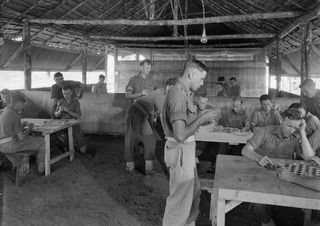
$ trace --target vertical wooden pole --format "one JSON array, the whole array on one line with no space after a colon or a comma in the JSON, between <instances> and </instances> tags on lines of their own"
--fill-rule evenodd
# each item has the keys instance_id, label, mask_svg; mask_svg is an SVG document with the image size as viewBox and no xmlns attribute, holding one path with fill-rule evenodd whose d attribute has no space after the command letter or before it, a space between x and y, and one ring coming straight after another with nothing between
<instances>
[{"instance_id":1,"label":"vertical wooden pole","mask_svg":"<svg viewBox=\"0 0 320 226\"><path fill-rule=\"evenodd\" d=\"M114 55L114 64L115 70L114 74L115 78L115 93L118 93L119 91L119 80L120 72L118 62L118 50L119 49L115 48Z\"/></svg>"},{"instance_id":2,"label":"vertical wooden pole","mask_svg":"<svg viewBox=\"0 0 320 226\"><path fill-rule=\"evenodd\" d=\"M276 45L276 69L277 77L276 81L277 79L277 84L276 88L277 94L275 95L280 96L281 76L281 63L280 46L280 41L278 37Z\"/></svg>"},{"instance_id":3,"label":"vertical wooden pole","mask_svg":"<svg viewBox=\"0 0 320 226\"><path fill-rule=\"evenodd\" d=\"M83 44L83 46L81 51L82 53L81 59L82 67L82 82L86 88L87 80L87 49L88 45L85 41Z\"/></svg>"},{"instance_id":4,"label":"vertical wooden pole","mask_svg":"<svg viewBox=\"0 0 320 226\"><path fill-rule=\"evenodd\" d=\"M28 23L24 23L23 28L23 39L24 63L24 76L25 80L24 85L25 90L30 90L31 88L31 77L32 65L31 46L30 27Z\"/></svg>"},{"instance_id":5,"label":"vertical wooden pole","mask_svg":"<svg viewBox=\"0 0 320 226\"><path fill-rule=\"evenodd\" d=\"M109 77L108 72L108 44L106 44L105 47L105 52L104 56L105 60L105 78L107 89L108 92L108 75Z\"/></svg>"},{"instance_id":6,"label":"vertical wooden pole","mask_svg":"<svg viewBox=\"0 0 320 226\"><path fill-rule=\"evenodd\" d=\"M173 0L173 16L174 20L178 20L178 8L179 10L178 4L178 0ZM176 25L174 25L173 30L173 35L174 37L178 37L178 26Z\"/></svg>"},{"instance_id":7,"label":"vertical wooden pole","mask_svg":"<svg viewBox=\"0 0 320 226\"><path fill-rule=\"evenodd\" d=\"M310 57L311 38L312 40L311 33L311 23L309 22L304 22L301 24L302 28L302 34L301 53L301 81L306 80L304 79L309 78L311 77L310 72L310 63L311 55Z\"/></svg>"}]
</instances>

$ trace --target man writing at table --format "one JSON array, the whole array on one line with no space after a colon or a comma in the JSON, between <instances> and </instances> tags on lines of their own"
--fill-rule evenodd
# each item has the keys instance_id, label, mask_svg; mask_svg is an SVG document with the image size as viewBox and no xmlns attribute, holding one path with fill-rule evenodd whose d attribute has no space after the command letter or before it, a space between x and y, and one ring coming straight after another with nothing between
<instances>
[{"instance_id":1,"label":"man writing at table","mask_svg":"<svg viewBox=\"0 0 320 226\"><path fill-rule=\"evenodd\" d=\"M63 98L58 101L56 111L54 112L54 116L59 119L80 119L81 115L80 103L79 102L77 98L73 97L72 98L72 94L71 87L67 86L62 87ZM71 128L73 128L73 135L75 146L75 147L79 149L81 154L82 154L88 158L92 158L93 156L89 153L87 152L86 147L81 136L80 128L79 125L75 125Z\"/></svg>"},{"instance_id":2,"label":"man writing at table","mask_svg":"<svg viewBox=\"0 0 320 226\"><path fill-rule=\"evenodd\" d=\"M293 153L300 150L299 136L298 138L295 132L299 129L302 138L304 132L303 121L300 113L298 109L288 109L283 114L283 121L281 125L275 126L260 127L255 130L253 136L242 150L242 155L254 161L264 167L272 163L271 158L286 159L292 159ZM271 212L275 213L274 209L278 213L284 211L298 211L294 209L289 210L283 207L276 207L259 204L255 204L255 210L262 225L276 225L273 221ZM310 147L308 142L301 142L302 151L310 148ZM298 216L299 214L291 214L291 216ZM294 221L298 224L299 219Z\"/></svg>"},{"instance_id":3,"label":"man writing at table","mask_svg":"<svg viewBox=\"0 0 320 226\"><path fill-rule=\"evenodd\" d=\"M10 104L3 111L0 117L0 151L3 153L14 153L23 151L27 151L36 154L38 167L38 173L40 174L44 173L45 166L44 162L45 158L45 141L43 137L34 137L29 135L33 128L33 124L21 123L20 117L20 113L23 109L27 102L27 100L21 95L12 95ZM27 162L23 164L28 164Z\"/></svg>"}]
</instances>

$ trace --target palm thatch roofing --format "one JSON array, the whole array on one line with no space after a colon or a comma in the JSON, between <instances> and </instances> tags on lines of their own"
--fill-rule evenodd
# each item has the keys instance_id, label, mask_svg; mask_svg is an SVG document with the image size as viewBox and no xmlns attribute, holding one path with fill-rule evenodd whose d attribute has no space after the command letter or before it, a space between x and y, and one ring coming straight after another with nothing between
<instances>
[{"instance_id":1,"label":"palm thatch roofing","mask_svg":"<svg viewBox=\"0 0 320 226\"><path fill-rule=\"evenodd\" d=\"M107 46L111 48L116 47L161 47L184 48L268 47L270 58L275 56L276 39L280 39L280 52L284 55L300 48L305 22L310 22L312 37L312 48L319 54L320 22L319 18L320 0L179 0L23 0L2 0L1 5L1 13L0 20L1 32L5 39L21 41L23 37L23 27L26 22L30 25L31 33L31 44L81 51L84 42L88 44L88 53L103 54ZM207 44L202 44L199 39L203 31L204 23L208 40Z\"/></svg>"}]
</instances>

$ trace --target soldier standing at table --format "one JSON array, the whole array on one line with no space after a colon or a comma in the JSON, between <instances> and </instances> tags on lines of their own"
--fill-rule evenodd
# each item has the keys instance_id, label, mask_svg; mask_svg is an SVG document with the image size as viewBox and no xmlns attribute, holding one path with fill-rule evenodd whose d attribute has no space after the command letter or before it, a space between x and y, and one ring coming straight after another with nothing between
<instances>
[{"instance_id":1,"label":"soldier standing at table","mask_svg":"<svg viewBox=\"0 0 320 226\"><path fill-rule=\"evenodd\" d=\"M155 81L150 77L151 67L151 61L148 59L144 59L140 64L140 73L131 78L126 88L126 98L132 100L133 102L137 99L146 95L155 89ZM131 121L134 121L131 116L135 116L127 114L126 119L126 130L127 132L125 138L125 151L126 171L129 173L134 173L135 166L134 159L134 147L138 140L137 134L131 132L129 131L134 131L130 128L131 124ZM144 147L146 161L145 166L146 171L153 169L153 159L152 154L155 148L156 141L153 136L153 132L151 127L148 121L145 121L142 126L141 137Z\"/></svg>"},{"instance_id":2,"label":"soldier standing at table","mask_svg":"<svg viewBox=\"0 0 320 226\"><path fill-rule=\"evenodd\" d=\"M214 120L215 112L208 110L197 116L197 108L193 103L192 92L195 91L202 85L207 73L207 68L203 63L194 59L186 62L184 71L177 84L168 91L164 105L162 119L164 132L167 140L165 146L165 160L166 164L170 169L170 175L169 188L170 192L166 202L166 206L163 221L163 226L177 226L194 225L199 212L199 205L201 189L196 169L195 156L195 150L196 146L194 134L200 125Z\"/></svg>"}]
</instances>

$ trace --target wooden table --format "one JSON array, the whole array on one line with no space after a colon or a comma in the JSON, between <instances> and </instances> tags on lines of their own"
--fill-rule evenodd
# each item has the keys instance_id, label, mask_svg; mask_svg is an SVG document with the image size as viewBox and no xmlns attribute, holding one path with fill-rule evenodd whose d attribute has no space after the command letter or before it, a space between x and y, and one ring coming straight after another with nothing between
<instances>
[{"instance_id":1,"label":"wooden table","mask_svg":"<svg viewBox=\"0 0 320 226\"><path fill-rule=\"evenodd\" d=\"M211 196L211 203L210 214L212 221L212 225L223 226L225 225L225 213L232 209L243 202L250 202L264 204L302 208L309 209L315 209L320 210L320 192L316 192L288 182L280 180L277 176L277 172L272 170L268 170L260 166L255 162L239 156L218 155L214 183L214 190ZM273 162L287 162L291 160L280 160L274 159Z\"/></svg>"},{"instance_id":2,"label":"wooden table","mask_svg":"<svg viewBox=\"0 0 320 226\"><path fill-rule=\"evenodd\" d=\"M50 166L56 162L68 156L69 156L71 162L74 158L74 153L73 136L72 127L80 122L78 120L70 119L55 120L51 119L39 119L29 118L25 118L21 120L23 122L25 121L29 123L33 123L35 125L33 129L34 132L40 132L45 139L45 176L48 176L50 173ZM68 132L69 150L66 152L56 157L51 159L50 154L50 135L63 130L67 128Z\"/></svg>"},{"instance_id":3,"label":"wooden table","mask_svg":"<svg viewBox=\"0 0 320 226\"><path fill-rule=\"evenodd\" d=\"M229 132L231 133L225 132L212 132L213 127L207 126L202 126L204 127L200 127L198 131L195 135L195 139L198 141L213 142L217 142L233 144L246 144L249 139L253 136L253 132Z\"/></svg>"}]
</instances>

